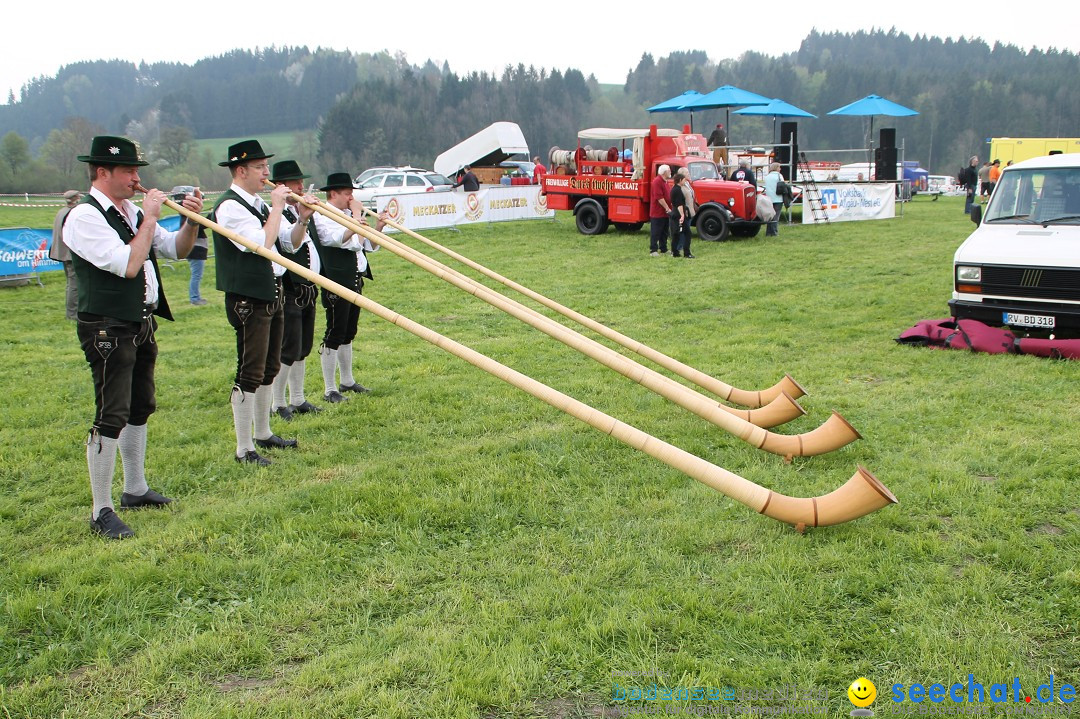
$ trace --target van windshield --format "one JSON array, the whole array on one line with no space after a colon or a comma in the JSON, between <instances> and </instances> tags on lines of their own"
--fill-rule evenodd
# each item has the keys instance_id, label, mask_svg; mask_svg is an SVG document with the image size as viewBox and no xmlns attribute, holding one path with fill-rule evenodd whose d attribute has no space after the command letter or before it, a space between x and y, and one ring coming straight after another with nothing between
<instances>
[{"instance_id":1,"label":"van windshield","mask_svg":"<svg viewBox=\"0 0 1080 719\"><path fill-rule=\"evenodd\" d=\"M1061 224L1080 225L1080 168L1059 168L1051 169L1010 170L1003 173L995 189L986 213L986 222L1028 224Z\"/></svg>"}]
</instances>

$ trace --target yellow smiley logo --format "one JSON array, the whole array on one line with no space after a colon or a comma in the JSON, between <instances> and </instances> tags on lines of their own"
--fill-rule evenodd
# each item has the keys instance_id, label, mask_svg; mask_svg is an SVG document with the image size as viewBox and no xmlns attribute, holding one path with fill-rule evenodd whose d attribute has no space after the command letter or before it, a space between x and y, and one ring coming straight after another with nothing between
<instances>
[{"instance_id":1,"label":"yellow smiley logo","mask_svg":"<svg viewBox=\"0 0 1080 719\"><path fill-rule=\"evenodd\" d=\"M860 708L864 708L873 703L876 698L876 688L874 684L863 676L852 682L848 689L848 697L852 704Z\"/></svg>"}]
</instances>

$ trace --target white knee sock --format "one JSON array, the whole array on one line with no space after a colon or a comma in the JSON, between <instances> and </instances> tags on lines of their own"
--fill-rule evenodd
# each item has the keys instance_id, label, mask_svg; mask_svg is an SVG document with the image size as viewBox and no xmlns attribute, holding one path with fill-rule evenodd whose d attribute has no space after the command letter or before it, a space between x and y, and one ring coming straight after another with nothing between
<instances>
[{"instance_id":1,"label":"white knee sock","mask_svg":"<svg viewBox=\"0 0 1080 719\"><path fill-rule=\"evenodd\" d=\"M353 377L352 364L352 343L340 345L337 352L337 361L340 374L340 380L342 385L348 386L356 383Z\"/></svg>"},{"instance_id":2,"label":"white knee sock","mask_svg":"<svg viewBox=\"0 0 1080 719\"><path fill-rule=\"evenodd\" d=\"M335 381L335 369L338 351L323 347L321 350L321 362L325 391L327 393L338 390Z\"/></svg>"},{"instance_id":3,"label":"white knee sock","mask_svg":"<svg viewBox=\"0 0 1080 719\"><path fill-rule=\"evenodd\" d=\"M257 390L255 394L254 413L254 438L263 440L268 439L273 435L269 423L272 398L272 387L268 385L261 385Z\"/></svg>"},{"instance_id":4,"label":"white knee sock","mask_svg":"<svg viewBox=\"0 0 1080 719\"><path fill-rule=\"evenodd\" d=\"M306 364L306 360L296 360L290 367L288 379L289 395L289 403L293 406L300 406L305 402L304 389L304 384Z\"/></svg>"},{"instance_id":5,"label":"white knee sock","mask_svg":"<svg viewBox=\"0 0 1080 719\"><path fill-rule=\"evenodd\" d=\"M253 420L255 409L255 393L244 393L239 387L234 387L231 396L231 401L237 445L236 455L241 458L249 451L254 451L254 444L252 436Z\"/></svg>"},{"instance_id":6,"label":"white knee sock","mask_svg":"<svg viewBox=\"0 0 1080 719\"><path fill-rule=\"evenodd\" d=\"M272 392L273 398L272 405L272 409L275 410L286 406L286 387L290 380L289 372L291 365L282 364L279 371L272 384Z\"/></svg>"},{"instance_id":7,"label":"white knee sock","mask_svg":"<svg viewBox=\"0 0 1080 719\"><path fill-rule=\"evenodd\" d=\"M140 496L146 493L149 488L145 479L145 473L144 469L147 437L147 428L145 424L136 426L128 423L120 433L118 440L119 451L122 462L124 478L124 492L133 495Z\"/></svg>"},{"instance_id":8,"label":"white knee sock","mask_svg":"<svg viewBox=\"0 0 1080 719\"><path fill-rule=\"evenodd\" d=\"M91 518L96 519L103 508L113 508L111 489L117 451L118 440L101 436L94 430L87 441L87 458L93 503Z\"/></svg>"}]
</instances>

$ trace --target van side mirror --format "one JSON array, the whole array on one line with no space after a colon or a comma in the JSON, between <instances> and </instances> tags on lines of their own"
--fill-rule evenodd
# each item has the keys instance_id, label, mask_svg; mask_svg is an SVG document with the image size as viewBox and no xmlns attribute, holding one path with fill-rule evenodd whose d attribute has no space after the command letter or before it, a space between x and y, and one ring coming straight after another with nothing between
<instances>
[{"instance_id":1,"label":"van side mirror","mask_svg":"<svg viewBox=\"0 0 1080 719\"><path fill-rule=\"evenodd\" d=\"M981 224L982 216L982 205L977 204L971 208L970 216L971 220L977 225Z\"/></svg>"}]
</instances>

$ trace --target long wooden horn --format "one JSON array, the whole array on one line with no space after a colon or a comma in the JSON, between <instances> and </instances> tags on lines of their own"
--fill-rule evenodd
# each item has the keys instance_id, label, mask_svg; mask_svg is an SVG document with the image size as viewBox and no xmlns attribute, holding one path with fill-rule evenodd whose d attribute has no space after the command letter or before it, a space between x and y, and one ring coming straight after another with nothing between
<instances>
[{"instance_id":1,"label":"long wooden horn","mask_svg":"<svg viewBox=\"0 0 1080 719\"><path fill-rule=\"evenodd\" d=\"M807 392L788 374L773 386L762 390L745 390L734 387L645 345L522 285L501 275L478 263L393 221L384 218L384 222L413 238L445 254L492 279L514 290L665 368L726 401L753 408L762 407L781 396L785 392L796 400ZM371 209L365 208L365 213L378 217Z\"/></svg>"},{"instance_id":2,"label":"long wooden horn","mask_svg":"<svg viewBox=\"0 0 1080 719\"><path fill-rule=\"evenodd\" d=\"M801 529L806 526L826 526L856 519L897 501L894 495L871 474L860 466L852 477L835 491L817 498L794 498L774 492L620 421L384 307L379 304L206 218L166 199L166 206L243 246L262 257L283 266L310 281L385 320L487 372L550 405L692 477L758 512Z\"/></svg>"},{"instance_id":3,"label":"long wooden horn","mask_svg":"<svg viewBox=\"0 0 1080 719\"><path fill-rule=\"evenodd\" d=\"M357 234L373 240L393 253L522 321L720 427L742 440L760 449L784 456L788 460L795 456L811 456L828 452L846 445L860 437L859 433L837 412L816 429L801 435L784 435L773 433L737 416L736 412L756 413L765 410L732 410L586 337L515 301L510 299L348 216L333 206L320 202L308 203L294 192L292 197ZM788 397L793 406L799 406Z\"/></svg>"},{"instance_id":4,"label":"long wooden horn","mask_svg":"<svg viewBox=\"0 0 1080 719\"><path fill-rule=\"evenodd\" d=\"M590 354L579 346L579 342L589 343L595 351L606 353L612 363L632 362L633 376L617 368L613 368L640 383L637 375L648 372L652 374L654 383L664 381L674 386L672 392L689 392L703 402L702 407L710 407L766 429L781 425L807 413L796 400L784 390L763 406L753 409L739 409L720 404L637 363L521 304L491 289L445 265L345 214L331 205L318 201L310 205L297 193L289 193L292 198L358 234L378 242L400 256L415 263L443 279L511 314L583 353ZM816 453L832 451L861 437L841 416L837 415L826 421L830 431L822 433L809 443L819 448ZM545 323L542 327L522 318L489 298L511 304L521 312L527 313L538 322ZM778 452L789 456L805 456L798 451L799 445L791 443L794 453ZM469 284L468 288L443 275L440 271ZM557 336L548 330L549 325L557 332L564 332L573 334ZM479 295L472 288L488 294ZM266 185L273 187L273 183L267 180ZM606 365L605 361L589 355Z\"/></svg>"}]
</instances>

